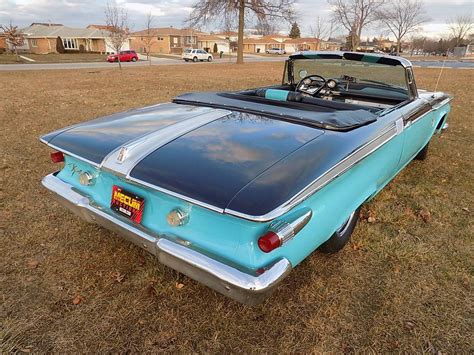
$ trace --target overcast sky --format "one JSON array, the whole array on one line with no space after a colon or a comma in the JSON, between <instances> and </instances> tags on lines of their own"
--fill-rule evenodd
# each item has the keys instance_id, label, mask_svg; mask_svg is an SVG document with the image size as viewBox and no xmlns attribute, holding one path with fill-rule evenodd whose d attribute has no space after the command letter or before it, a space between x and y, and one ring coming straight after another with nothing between
<instances>
[{"instance_id":1,"label":"overcast sky","mask_svg":"<svg viewBox=\"0 0 474 355\"><path fill-rule=\"evenodd\" d=\"M27 26L33 22L45 22L60 23L72 27L84 27L90 24L104 24L104 11L105 1L95 0L0 0L0 24L12 22L21 26ZM143 29L146 15L149 11L155 16L154 27L165 27L169 26L182 27L185 19L191 10L191 6L197 0L116 0L119 4L128 10L131 26L133 30ZM425 4L426 14L430 19L423 27L423 35L436 37L447 33L447 20L462 14L473 14L474 0L424 0ZM317 16L329 19L330 9L326 0L296 0L297 19L303 34L310 34L310 27ZM386 35L381 28L375 26L366 29L363 36ZM206 30L213 30L212 26Z\"/></svg>"}]
</instances>

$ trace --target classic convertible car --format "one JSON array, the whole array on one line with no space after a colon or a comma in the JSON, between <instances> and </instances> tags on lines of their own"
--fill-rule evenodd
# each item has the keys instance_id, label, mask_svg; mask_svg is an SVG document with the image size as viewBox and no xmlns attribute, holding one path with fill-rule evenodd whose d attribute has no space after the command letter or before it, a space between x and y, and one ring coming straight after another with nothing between
<instances>
[{"instance_id":1,"label":"classic convertible car","mask_svg":"<svg viewBox=\"0 0 474 355\"><path fill-rule=\"evenodd\" d=\"M358 220L360 206L373 197L402 169L414 158L425 159L431 137L446 127L451 97L441 92L429 92L417 89L411 63L403 58L350 52L302 52L291 55L286 62L281 85L234 92L184 94L167 103L120 113L71 126L42 136L41 141L56 151L50 155L54 163L64 163L61 169L45 177L42 182L62 204L85 219L115 231L153 254L163 263L238 301L256 305L270 295L291 270L315 250L332 253L338 251L347 243Z\"/></svg>"}]
</instances>

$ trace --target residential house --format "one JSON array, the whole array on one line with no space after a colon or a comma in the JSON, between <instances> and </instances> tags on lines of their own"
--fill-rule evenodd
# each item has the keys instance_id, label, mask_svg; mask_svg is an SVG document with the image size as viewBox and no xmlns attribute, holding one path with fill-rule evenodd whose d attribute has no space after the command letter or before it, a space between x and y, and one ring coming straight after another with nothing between
<instances>
[{"instance_id":1,"label":"residential house","mask_svg":"<svg viewBox=\"0 0 474 355\"><path fill-rule=\"evenodd\" d=\"M221 52L228 53L230 50L230 40L226 39L219 36L206 34L198 34L198 47L203 49L210 53L217 53Z\"/></svg>"},{"instance_id":2,"label":"residential house","mask_svg":"<svg viewBox=\"0 0 474 355\"><path fill-rule=\"evenodd\" d=\"M320 50L325 51L339 51L342 46L342 45L340 42L329 39L329 40L320 42Z\"/></svg>"},{"instance_id":3,"label":"residential house","mask_svg":"<svg viewBox=\"0 0 474 355\"><path fill-rule=\"evenodd\" d=\"M131 40L131 47L140 52L146 52L147 39L150 39L150 53L177 54L181 54L185 48L198 48L198 32L192 29L181 29L170 27L167 28L153 28L149 30L144 30L132 33L130 36Z\"/></svg>"},{"instance_id":4,"label":"residential house","mask_svg":"<svg viewBox=\"0 0 474 355\"><path fill-rule=\"evenodd\" d=\"M268 49L272 48L276 48L285 49L284 44L278 41L271 38L265 37L267 38L244 38L243 43L243 53L265 53Z\"/></svg>"},{"instance_id":5,"label":"residential house","mask_svg":"<svg viewBox=\"0 0 474 355\"><path fill-rule=\"evenodd\" d=\"M320 48L320 40L316 38L297 38L293 39L289 38L284 40L284 48L287 53L292 53L300 51L319 50Z\"/></svg>"},{"instance_id":6,"label":"residential house","mask_svg":"<svg viewBox=\"0 0 474 355\"><path fill-rule=\"evenodd\" d=\"M108 42L108 37L109 33L107 31L94 28L73 28L65 26L61 24L34 23L22 30L25 35L25 43L19 50L26 52L40 54L57 53L57 41L61 39L64 49L68 52L88 52L109 53L114 52ZM127 42L122 49L129 49Z\"/></svg>"},{"instance_id":7,"label":"residential house","mask_svg":"<svg viewBox=\"0 0 474 355\"><path fill-rule=\"evenodd\" d=\"M244 38L244 53L264 53L271 48L277 48L285 50L288 53L293 53L298 51L315 50L319 50L320 42L317 38L299 38L293 39L289 37L276 34L277 35L269 35L258 38L253 37L251 38Z\"/></svg>"},{"instance_id":8,"label":"residential house","mask_svg":"<svg viewBox=\"0 0 474 355\"><path fill-rule=\"evenodd\" d=\"M6 35L2 33L0 33L0 54L6 51L7 47L6 39Z\"/></svg>"}]
</instances>

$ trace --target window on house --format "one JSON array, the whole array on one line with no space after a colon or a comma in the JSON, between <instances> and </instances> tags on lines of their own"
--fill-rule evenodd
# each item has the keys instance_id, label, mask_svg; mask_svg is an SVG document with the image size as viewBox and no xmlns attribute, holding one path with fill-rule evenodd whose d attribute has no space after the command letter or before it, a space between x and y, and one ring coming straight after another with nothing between
<instances>
[{"instance_id":1,"label":"window on house","mask_svg":"<svg viewBox=\"0 0 474 355\"><path fill-rule=\"evenodd\" d=\"M186 43L193 44L195 43L195 37L191 36L187 36L185 37L186 39Z\"/></svg>"},{"instance_id":2,"label":"window on house","mask_svg":"<svg viewBox=\"0 0 474 355\"><path fill-rule=\"evenodd\" d=\"M176 44L178 44L178 38L176 37L173 38L173 43Z\"/></svg>"},{"instance_id":3,"label":"window on house","mask_svg":"<svg viewBox=\"0 0 474 355\"><path fill-rule=\"evenodd\" d=\"M63 44L65 49L78 49L77 39L64 38L63 40Z\"/></svg>"},{"instance_id":4,"label":"window on house","mask_svg":"<svg viewBox=\"0 0 474 355\"><path fill-rule=\"evenodd\" d=\"M33 47L37 47L37 39L31 39L31 46Z\"/></svg>"}]
</instances>

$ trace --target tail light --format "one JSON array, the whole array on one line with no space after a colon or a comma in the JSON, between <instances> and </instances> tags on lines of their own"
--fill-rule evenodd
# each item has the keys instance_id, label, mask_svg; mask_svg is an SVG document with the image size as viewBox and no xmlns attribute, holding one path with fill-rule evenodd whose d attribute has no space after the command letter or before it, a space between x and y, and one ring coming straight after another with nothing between
<instances>
[{"instance_id":1,"label":"tail light","mask_svg":"<svg viewBox=\"0 0 474 355\"><path fill-rule=\"evenodd\" d=\"M64 161L64 155L63 153L58 151L59 152L55 152L51 153L51 161L54 163L59 163Z\"/></svg>"},{"instance_id":2,"label":"tail light","mask_svg":"<svg viewBox=\"0 0 474 355\"><path fill-rule=\"evenodd\" d=\"M258 239L258 246L263 252L268 253L284 244L293 238L309 221L312 215L312 210L305 208L289 215L283 220L278 220L271 223L268 231Z\"/></svg>"}]
</instances>

